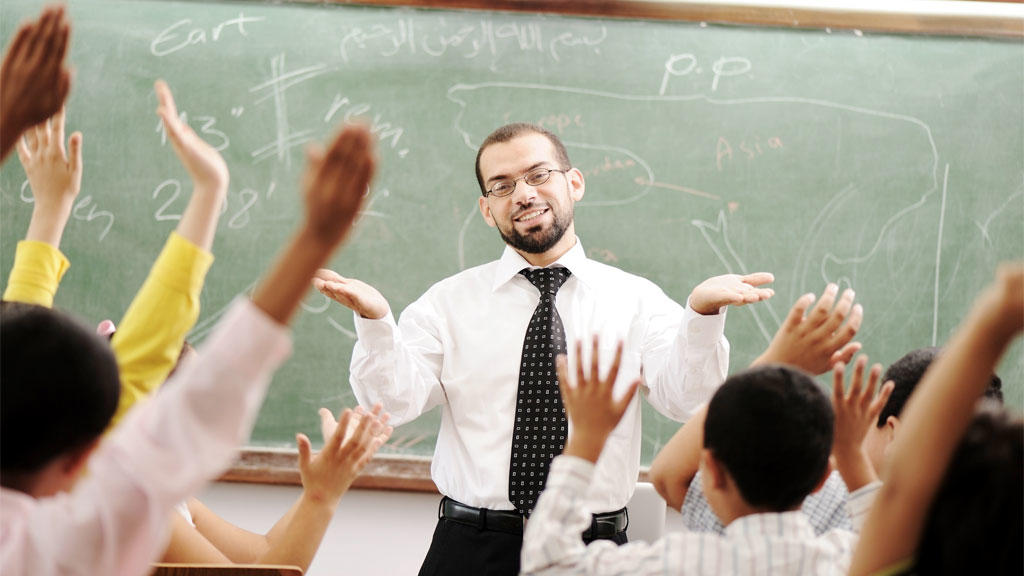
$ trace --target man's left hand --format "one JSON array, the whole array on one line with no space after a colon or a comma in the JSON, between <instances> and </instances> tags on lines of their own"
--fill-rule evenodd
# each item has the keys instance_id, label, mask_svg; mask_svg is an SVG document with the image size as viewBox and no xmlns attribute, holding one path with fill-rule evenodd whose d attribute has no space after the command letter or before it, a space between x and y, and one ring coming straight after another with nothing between
<instances>
[{"instance_id":1,"label":"man's left hand","mask_svg":"<svg viewBox=\"0 0 1024 576\"><path fill-rule=\"evenodd\" d=\"M717 314L720 308L728 305L741 306L747 304L766 300L774 295L774 289L759 287L774 281L774 275L765 271L746 275L728 274L709 278L697 286L691 293L689 299L689 307L700 315L712 315Z\"/></svg>"}]
</instances>

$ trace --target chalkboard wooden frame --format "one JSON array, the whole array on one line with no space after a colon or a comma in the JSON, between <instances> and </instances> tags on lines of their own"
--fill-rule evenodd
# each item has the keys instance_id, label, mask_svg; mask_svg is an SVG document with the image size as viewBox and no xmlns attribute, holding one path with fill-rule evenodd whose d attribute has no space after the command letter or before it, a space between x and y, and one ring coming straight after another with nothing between
<instances>
[{"instance_id":1,"label":"chalkboard wooden frame","mask_svg":"<svg viewBox=\"0 0 1024 576\"><path fill-rule=\"evenodd\" d=\"M396 490L416 492L439 493L430 476L431 459L427 457L384 455L376 455L352 485L356 489ZM225 482L256 483L282 485L302 485L297 465L298 451L293 449L274 449L250 447L242 449L234 465L218 480ZM649 481L649 467L642 467L637 480L642 482Z\"/></svg>"},{"instance_id":2,"label":"chalkboard wooden frame","mask_svg":"<svg viewBox=\"0 0 1024 576\"><path fill-rule=\"evenodd\" d=\"M826 5L816 2L802 2L770 4L762 1L734 2L718 2L671 0L352 0L327 0L335 4L402 6L421 8L548 13L589 17L670 20L795 28L816 28L851 29L910 34L1024 38L1024 13L1019 6L978 6L975 2L947 1L892 2L883 10L877 4L866 6L856 2L831 2ZM288 0L292 2L323 4L323 0Z\"/></svg>"},{"instance_id":3,"label":"chalkboard wooden frame","mask_svg":"<svg viewBox=\"0 0 1024 576\"><path fill-rule=\"evenodd\" d=\"M546 0L363 0L328 0L328 3L414 7L420 8L552 13L574 16L668 20L798 28L832 28L940 36L945 35L1008 38L1024 38L1024 11L992 6L981 8L971 2L918 2L913 5L902 4L891 10L859 7L853 3L824 6L807 4L779 5L753 4L738 2L707 2L640 0L574 0L569 2ZM437 489L430 477L430 457L376 455L353 484L353 488L438 493ZM219 481L287 485L301 485L295 450L249 447L243 449L234 465L221 477ZM637 481L648 481L649 467L642 467ZM291 3L309 3L322 4L324 0L287 0Z\"/></svg>"}]
</instances>

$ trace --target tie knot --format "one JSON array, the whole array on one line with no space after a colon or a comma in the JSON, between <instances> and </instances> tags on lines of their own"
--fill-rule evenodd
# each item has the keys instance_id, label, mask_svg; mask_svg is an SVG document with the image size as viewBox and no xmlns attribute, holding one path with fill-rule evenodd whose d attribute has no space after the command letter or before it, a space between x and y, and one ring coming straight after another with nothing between
<instances>
[{"instance_id":1,"label":"tie knot","mask_svg":"<svg viewBox=\"0 0 1024 576\"><path fill-rule=\"evenodd\" d=\"M561 267L549 268L524 269L520 271L542 294L547 293L552 295L556 295L558 291L571 274L567 268Z\"/></svg>"}]
</instances>

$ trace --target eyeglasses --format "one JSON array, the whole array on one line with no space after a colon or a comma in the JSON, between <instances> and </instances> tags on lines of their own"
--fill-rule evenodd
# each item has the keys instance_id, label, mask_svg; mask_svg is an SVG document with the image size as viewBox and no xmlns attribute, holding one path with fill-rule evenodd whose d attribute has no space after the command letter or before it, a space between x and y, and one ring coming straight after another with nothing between
<instances>
[{"instance_id":1,"label":"eyeglasses","mask_svg":"<svg viewBox=\"0 0 1024 576\"><path fill-rule=\"evenodd\" d=\"M505 179L495 182L490 189L485 192L484 196L492 196L500 198L509 196L513 193L519 181L524 181L527 185L534 186L540 186L548 181L552 172L556 172L565 174L568 170L557 169L539 168L529 172L521 177L513 179Z\"/></svg>"}]
</instances>

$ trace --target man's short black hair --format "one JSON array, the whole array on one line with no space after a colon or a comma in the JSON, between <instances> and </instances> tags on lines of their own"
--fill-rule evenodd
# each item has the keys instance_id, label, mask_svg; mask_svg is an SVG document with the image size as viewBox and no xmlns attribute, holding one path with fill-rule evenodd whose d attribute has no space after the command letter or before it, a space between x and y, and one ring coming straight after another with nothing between
<instances>
[{"instance_id":1,"label":"man's short black hair","mask_svg":"<svg viewBox=\"0 0 1024 576\"><path fill-rule=\"evenodd\" d=\"M568 170L572 167L565 147L557 135L537 125L528 123L511 123L498 128L488 136L479 147L475 162L476 177L482 194L486 192L483 178L480 168L480 159L484 150L491 145L510 141L524 134L536 133L546 137L553 145L557 162L560 169Z\"/></svg>"},{"instance_id":2,"label":"man's short black hair","mask_svg":"<svg viewBox=\"0 0 1024 576\"><path fill-rule=\"evenodd\" d=\"M1024 574L1024 556L1021 552L1021 544L1024 540L1024 456L1024 422L993 400L983 400L977 408L972 421L954 453L937 494L929 509L916 555L916 574L960 575L965 574Z\"/></svg>"},{"instance_id":3,"label":"man's short black hair","mask_svg":"<svg viewBox=\"0 0 1024 576\"><path fill-rule=\"evenodd\" d=\"M709 405L704 430L704 445L727 470L747 504L757 508L780 512L797 508L825 476L832 445L834 416L830 401L810 376L798 370L783 366L762 366L730 376L714 395Z\"/></svg>"},{"instance_id":4,"label":"man's short black hair","mask_svg":"<svg viewBox=\"0 0 1024 576\"><path fill-rule=\"evenodd\" d=\"M57 456L85 446L100 436L108 425L118 405L120 385L117 365L109 345L92 331L65 314L39 306L5 302L0 307L0 449L0 467L6 477L18 477L38 471Z\"/></svg>"},{"instance_id":5,"label":"man's short black hair","mask_svg":"<svg viewBox=\"0 0 1024 576\"><path fill-rule=\"evenodd\" d=\"M913 350L891 364L882 376L881 382L894 381L894 389L879 415L876 427L882 428L891 415L899 418L906 403L928 368L941 351L940 347L926 347ZM1002 382L1000 378L993 374L988 387L984 396L1003 404Z\"/></svg>"}]
</instances>

